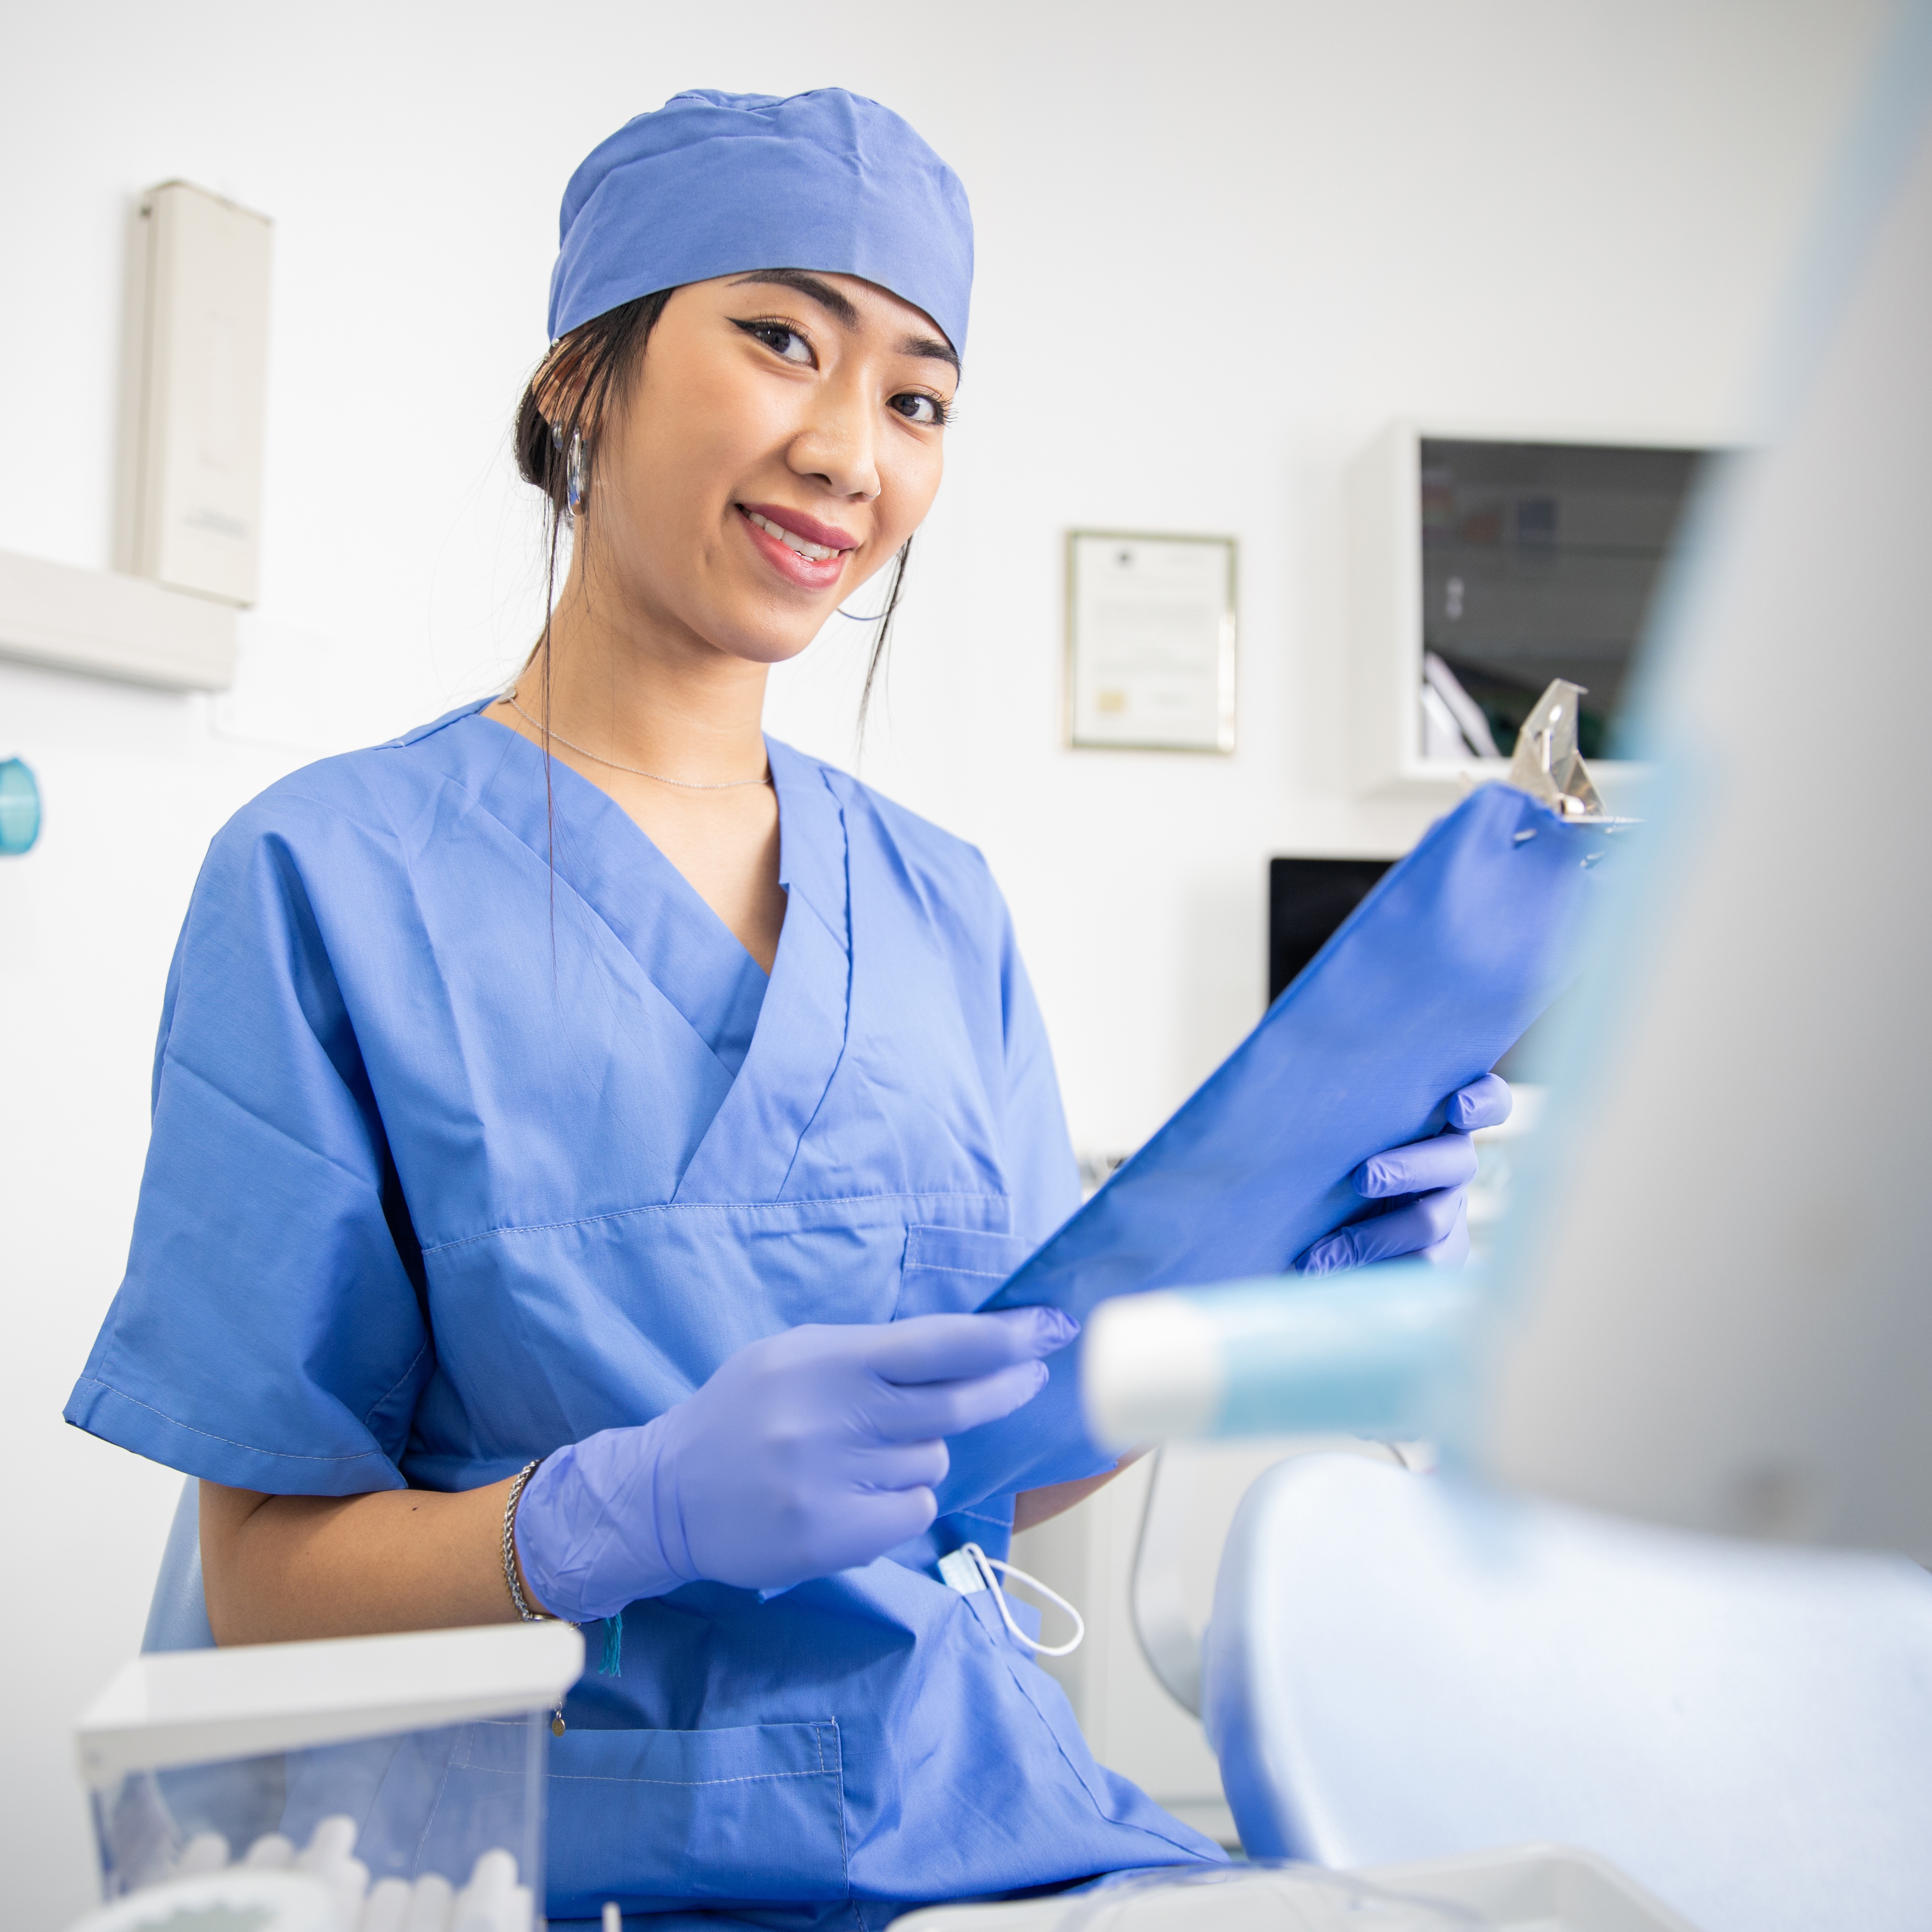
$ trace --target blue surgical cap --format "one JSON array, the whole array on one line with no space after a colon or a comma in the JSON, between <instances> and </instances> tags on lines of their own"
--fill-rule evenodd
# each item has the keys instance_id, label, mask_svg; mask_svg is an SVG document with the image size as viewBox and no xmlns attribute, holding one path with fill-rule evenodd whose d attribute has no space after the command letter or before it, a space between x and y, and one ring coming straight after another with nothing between
<instances>
[{"instance_id":1,"label":"blue surgical cap","mask_svg":"<svg viewBox=\"0 0 1932 1932\"><path fill-rule=\"evenodd\" d=\"M963 356L974 262L970 211L959 179L904 120L873 100L831 88L784 98L697 89L675 95L657 111L638 116L592 152L568 183L560 211L560 249L551 281L548 322L551 339L646 293L727 274L778 267L852 274L880 285L929 316Z\"/></svg>"}]
</instances>

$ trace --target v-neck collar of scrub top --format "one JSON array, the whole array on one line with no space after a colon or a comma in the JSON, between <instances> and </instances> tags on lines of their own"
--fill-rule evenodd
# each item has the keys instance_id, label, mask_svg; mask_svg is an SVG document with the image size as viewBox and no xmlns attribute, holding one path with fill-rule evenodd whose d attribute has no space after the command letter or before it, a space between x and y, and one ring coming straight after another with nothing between
<instances>
[{"instance_id":1,"label":"v-neck collar of scrub top","mask_svg":"<svg viewBox=\"0 0 1932 1932\"><path fill-rule=\"evenodd\" d=\"M506 742L475 776L480 803L513 835L548 862L553 848L557 878L600 920L733 1077L679 1184L679 1202L776 1198L846 1046L850 988L848 862L844 811L823 766L776 740L764 739L780 813L779 880L788 899L772 970L768 976L696 890L614 798L562 761L553 759L547 798L541 749L520 734L482 716L487 698L443 724L464 734L496 733ZM434 724L400 741L408 744L439 729Z\"/></svg>"},{"instance_id":2,"label":"v-neck collar of scrub top","mask_svg":"<svg viewBox=\"0 0 1932 1932\"><path fill-rule=\"evenodd\" d=\"M849 865L845 814L824 767L769 737L766 741L780 812L780 884L787 892L787 906L772 973L745 1062L681 1179L675 1198L680 1202L744 1199L781 1198L800 1144L814 1117L844 1052L849 1028L851 980Z\"/></svg>"}]
</instances>

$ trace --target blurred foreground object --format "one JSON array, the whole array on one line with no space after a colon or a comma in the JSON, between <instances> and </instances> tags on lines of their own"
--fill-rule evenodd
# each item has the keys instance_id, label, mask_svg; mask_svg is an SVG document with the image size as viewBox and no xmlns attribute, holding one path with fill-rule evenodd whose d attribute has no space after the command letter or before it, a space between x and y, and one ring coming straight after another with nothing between
<instances>
[{"instance_id":1,"label":"blurred foreground object","mask_svg":"<svg viewBox=\"0 0 1932 1932\"><path fill-rule=\"evenodd\" d=\"M1323 1872L1302 1864L1245 1862L1181 1872L1122 1873L1088 1889L1039 1899L927 1908L894 1922L899 1932L1194 1932L1203 1926L1216 1932L1694 1932L1688 1923L1598 1858L1563 1848L1533 1844L1495 1852L1357 1872Z\"/></svg>"},{"instance_id":2,"label":"blurred foreground object","mask_svg":"<svg viewBox=\"0 0 1932 1932\"><path fill-rule=\"evenodd\" d=\"M1925 985L1932 928L1919 757L1882 739L1932 708L1932 7L1905 14L1847 166L1850 183L1801 281L1794 328L1813 326L1810 369L1786 366L1792 405L1768 454L1738 466L1710 501L1653 641L1658 672L1639 708L1640 745L1663 775L1614 919L1503 1252L1505 1284L1520 1304L1473 1446L1495 1478L1604 1508L1714 1532L1886 1547L1932 1557L1932 1239L1924 1212L1932 1033ZM1871 721L1864 731L1820 730L1816 677L1826 640L1835 690L1857 696Z\"/></svg>"},{"instance_id":3,"label":"blurred foreground object","mask_svg":"<svg viewBox=\"0 0 1932 1932\"><path fill-rule=\"evenodd\" d=\"M1084 1345L1087 1412L1106 1437L1315 1429L1436 1437L1460 1460L1504 1483L1688 1528L1932 1554L1932 1250L1918 1201L1928 1161L1932 1014L1923 992L1932 928L1916 744L1890 748L1876 734L1916 724L1932 698L1932 4L1903 13L1798 287L1779 363L1784 411L1766 454L1731 464L1694 511L1692 535L1653 630L1652 680L1635 708L1636 749L1658 772L1642 832L1606 885L1595 961L1568 1015L1545 1123L1520 1163L1519 1198L1486 1282L1390 1268L1347 1294L1278 1280L1119 1303L1095 1316ZM1168 1361L1170 1412L1152 1430L1108 1400L1107 1363ZM1816 668L1828 638L1837 684L1872 711L1868 732L1821 730ZM1570 752L1552 715L1549 778Z\"/></svg>"},{"instance_id":4,"label":"blurred foreground object","mask_svg":"<svg viewBox=\"0 0 1932 1932\"><path fill-rule=\"evenodd\" d=\"M1919 1932L1932 1892L1932 1579L1900 1557L1769 1547L1690 1535L1331 1454L1281 1462L1244 1497L1222 1558L1207 1636L1203 1714L1246 1850L1352 1868L1528 1840L1588 1845L1708 1932Z\"/></svg>"}]
</instances>

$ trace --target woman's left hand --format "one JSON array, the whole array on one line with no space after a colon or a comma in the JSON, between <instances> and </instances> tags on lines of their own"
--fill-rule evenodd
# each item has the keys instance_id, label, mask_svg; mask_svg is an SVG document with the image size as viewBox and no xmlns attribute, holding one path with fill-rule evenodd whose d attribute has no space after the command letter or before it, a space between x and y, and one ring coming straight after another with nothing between
<instances>
[{"instance_id":1,"label":"woman's left hand","mask_svg":"<svg viewBox=\"0 0 1932 1932\"><path fill-rule=\"evenodd\" d=\"M1350 1178L1357 1191L1366 1201L1401 1201L1387 1212L1343 1227L1314 1244L1295 1264L1297 1272L1316 1276L1407 1256L1442 1265L1459 1266L1468 1258L1467 1188L1477 1169L1472 1132L1502 1124L1510 1114L1512 1098L1505 1082L1490 1073L1457 1090L1448 1102L1448 1126L1436 1137L1390 1149L1364 1161Z\"/></svg>"}]
</instances>

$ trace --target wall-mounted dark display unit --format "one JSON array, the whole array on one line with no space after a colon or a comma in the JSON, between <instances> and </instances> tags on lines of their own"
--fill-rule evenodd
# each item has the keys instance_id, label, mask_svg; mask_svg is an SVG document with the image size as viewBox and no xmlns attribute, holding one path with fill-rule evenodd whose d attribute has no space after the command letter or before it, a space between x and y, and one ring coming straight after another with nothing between
<instances>
[{"instance_id":1,"label":"wall-mounted dark display unit","mask_svg":"<svg viewBox=\"0 0 1932 1932\"><path fill-rule=\"evenodd\" d=\"M1268 998L1270 1004L1309 962L1394 861L1364 858L1276 857L1270 860L1269 897Z\"/></svg>"},{"instance_id":2,"label":"wall-mounted dark display unit","mask_svg":"<svg viewBox=\"0 0 1932 1932\"><path fill-rule=\"evenodd\" d=\"M1269 1004L1279 998L1395 861L1364 858L1275 857L1270 860L1268 976ZM1552 1008L1499 1062L1496 1070L1510 1081L1539 1081L1547 1078L1546 1064L1556 1028L1558 1010Z\"/></svg>"},{"instance_id":3,"label":"wall-mounted dark display unit","mask_svg":"<svg viewBox=\"0 0 1932 1932\"><path fill-rule=\"evenodd\" d=\"M1617 735L1621 708L1647 616L1706 452L1683 448L1424 438L1420 442L1424 756L1510 756L1521 722L1552 677L1567 677L1587 688L1580 721L1580 749L1591 760L1627 755Z\"/></svg>"}]
</instances>

